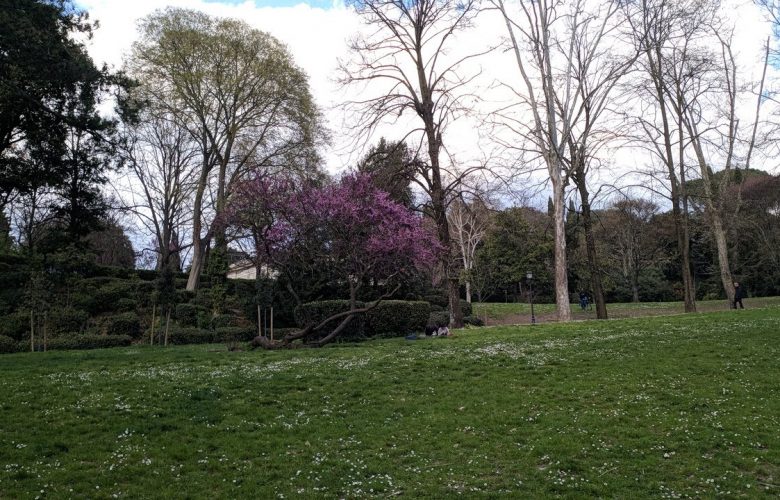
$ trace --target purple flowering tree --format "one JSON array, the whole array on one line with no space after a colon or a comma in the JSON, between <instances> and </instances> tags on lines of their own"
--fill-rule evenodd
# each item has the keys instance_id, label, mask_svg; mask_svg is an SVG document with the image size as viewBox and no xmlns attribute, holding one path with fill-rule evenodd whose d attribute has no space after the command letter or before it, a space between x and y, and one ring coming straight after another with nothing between
<instances>
[{"instance_id":1,"label":"purple flowering tree","mask_svg":"<svg viewBox=\"0 0 780 500\"><path fill-rule=\"evenodd\" d=\"M357 305L362 287L369 277L391 284L411 272L433 266L437 258L436 238L422 227L421 218L391 199L388 194L374 187L367 175L347 175L337 183L321 187L301 186L285 178L256 178L243 183L232 198L227 215L229 225L251 231L256 251L256 262L266 265L278 272L287 272L294 259L304 259L314 266L327 266L331 273L348 285L350 308L273 342L264 337L255 338L254 345L269 348L290 347L296 345L320 346L335 340L356 315L366 313L398 290L398 286L389 286L384 296L361 307ZM314 333L326 328L330 333L315 339Z\"/></svg>"}]
</instances>

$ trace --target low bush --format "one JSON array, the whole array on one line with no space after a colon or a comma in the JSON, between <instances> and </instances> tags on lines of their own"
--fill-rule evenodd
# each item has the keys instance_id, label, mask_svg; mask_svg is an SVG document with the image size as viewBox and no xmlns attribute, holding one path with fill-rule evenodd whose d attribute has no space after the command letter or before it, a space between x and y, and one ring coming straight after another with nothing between
<instances>
[{"instance_id":1,"label":"low bush","mask_svg":"<svg viewBox=\"0 0 780 500\"><path fill-rule=\"evenodd\" d=\"M135 296L139 303L145 307L152 307L153 297L156 288L154 281L139 281L135 283Z\"/></svg>"},{"instance_id":2,"label":"low bush","mask_svg":"<svg viewBox=\"0 0 780 500\"><path fill-rule=\"evenodd\" d=\"M130 336L124 335L93 335L81 334L49 339L47 343L47 350L54 350L92 349L129 346L132 340Z\"/></svg>"},{"instance_id":3,"label":"low bush","mask_svg":"<svg viewBox=\"0 0 780 500\"><path fill-rule=\"evenodd\" d=\"M18 342L10 337L4 335L0 335L0 353L10 353L17 352L18 348Z\"/></svg>"},{"instance_id":4,"label":"low bush","mask_svg":"<svg viewBox=\"0 0 780 500\"><path fill-rule=\"evenodd\" d=\"M112 336L116 335L127 336L134 338L140 337L141 331L140 319L136 313L132 312L124 313L108 318L105 324L106 333Z\"/></svg>"},{"instance_id":5,"label":"low bush","mask_svg":"<svg viewBox=\"0 0 780 500\"><path fill-rule=\"evenodd\" d=\"M465 316L464 319L464 324L474 326L484 326L484 322L480 317L476 316Z\"/></svg>"},{"instance_id":6,"label":"low bush","mask_svg":"<svg viewBox=\"0 0 780 500\"><path fill-rule=\"evenodd\" d=\"M199 307L194 304L184 303L180 304L177 304L175 308L175 319L179 325L187 327L198 326L198 315Z\"/></svg>"},{"instance_id":7,"label":"low bush","mask_svg":"<svg viewBox=\"0 0 780 500\"><path fill-rule=\"evenodd\" d=\"M180 304L183 303L187 303L193 301L196 297L196 292L187 290L176 290L176 302Z\"/></svg>"},{"instance_id":8,"label":"low bush","mask_svg":"<svg viewBox=\"0 0 780 500\"><path fill-rule=\"evenodd\" d=\"M185 344L202 344L214 342L214 334L212 331L199 329L200 328L190 327L188 328L172 328L169 332L169 343L178 345ZM164 331L162 335L164 336Z\"/></svg>"},{"instance_id":9,"label":"low bush","mask_svg":"<svg viewBox=\"0 0 780 500\"><path fill-rule=\"evenodd\" d=\"M447 295L426 295L423 299L433 305L436 305L443 308L448 308L449 302Z\"/></svg>"},{"instance_id":10,"label":"low bush","mask_svg":"<svg viewBox=\"0 0 780 500\"><path fill-rule=\"evenodd\" d=\"M430 303L422 301L406 301L391 300L381 302L378 306L367 313L365 333L371 336L391 337L396 336L404 336L410 333L424 331L431 310Z\"/></svg>"},{"instance_id":11,"label":"low bush","mask_svg":"<svg viewBox=\"0 0 780 500\"><path fill-rule=\"evenodd\" d=\"M229 314L219 314L211 317L211 327L214 329L229 327L236 327L241 326L241 320L239 317Z\"/></svg>"},{"instance_id":12,"label":"low bush","mask_svg":"<svg viewBox=\"0 0 780 500\"><path fill-rule=\"evenodd\" d=\"M444 296L443 301L441 296L426 296L425 300L431 304L431 312L448 311L449 307L448 299ZM464 300L460 300L460 306L462 313L464 317L473 315L472 304Z\"/></svg>"},{"instance_id":13,"label":"low bush","mask_svg":"<svg viewBox=\"0 0 780 500\"><path fill-rule=\"evenodd\" d=\"M348 311L350 308L350 302L346 300L329 300L325 301L312 302L303 304L297 307L294 312L296 323L300 328L304 328L308 325L312 324L316 325L325 319L337 313ZM359 314L354 316L350 322L337 338L344 340L355 340L365 338L365 314ZM329 323L322 329L315 334L316 337L324 337L337 327L341 319ZM356 302L356 308L362 308L365 304L361 302Z\"/></svg>"},{"instance_id":14,"label":"low bush","mask_svg":"<svg viewBox=\"0 0 780 500\"><path fill-rule=\"evenodd\" d=\"M121 312L130 312L138 310L138 301L128 298L122 298L117 302L116 311Z\"/></svg>"},{"instance_id":15,"label":"low bush","mask_svg":"<svg viewBox=\"0 0 780 500\"><path fill-rule=\"evenodd\" d=\"M223 327L215 329L213 336L213 342L225 343L236 342L246 342L251 340L258 335L255 328L249 327Z\"/></svg>"},{"instance_id":16,"label":"low bush","mask_svg":"<svg viewBox=\"0 0 780 500\"><path fill-rule=\"evenodd\" d=\"M440 312L434 312L429 314L428 320L426 326L429 327L438 327L447 326L449 323L449 312L445 311Z\"/></svg>"},{"instance_id":17,"label":"low bush","mask_svg":"<svg viewBox=\"0 0 780 500\"><path fill-rule=\"evenodd\" d=\"M73 308L58 308L49 312L49 332L54 336L62 334L84 333L86 326L89 319L89 314L85 311Z\"/></svg>"},{"instance_id":18,"label":"low bush","mask_svg":"<svg viewBox=\"0 0 780 500\"><path fill-rule=\"evenodd\" d=\"M0 318L0 335L6 336L18 341L29 337L30 321L30 317L29 313L25 313L20 311Z\"/></svg>"},{"instance_id":19,"label":"low bush","mask_svg":"<svg viewBox=\"0 0 780 500\"><path fill-rule=\"evenodd\" d=\"M117 305L120 299L134 299L136 287L134 283L128 280L112 279L111 281L102 286L95 292L94 297L95 298L92 313L99 313L117 311Z\"/></svg>"}]
</instances>

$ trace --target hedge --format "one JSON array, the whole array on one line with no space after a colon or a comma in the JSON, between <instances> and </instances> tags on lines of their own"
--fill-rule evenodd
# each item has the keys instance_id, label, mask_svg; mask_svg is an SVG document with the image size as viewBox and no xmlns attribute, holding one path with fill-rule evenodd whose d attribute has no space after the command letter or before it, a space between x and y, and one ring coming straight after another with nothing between
<instances>
[{"instance_id":1,"label":"hedge","mask_svg":"<svg viewBox=\"0 0 780 500\"><path fill-rule=\"evenodd\" d=\"M103 335L90 335L84 334L82 335L74 335L66 337L53 338L48 340L47 345L48 350L94 349L129 346L132 340L128 335L113 335L109 336Z\"/></svg>"},{"instance_id":2,"label":"hedge","mask_svg":"<svg viewBox=\"0 0 780 500\"><path fill-rule=\"evenodd\" d=\"M6 336L18 341L29 337L30 329L30 314L20 311L0 318L0 335Z\"/></svg>"},{"instance_id":3,"label":"hedge","mask_svg":"<svg viewBox=\"0 0 780 500\"><path fill-rule=\"evenodd\" d=\"M448 325L450 319L448 311L442 311L440 312L434 312L430 313L426 326L431 327L440 327Z\"/></svg>"},{"instance_id":4,"label":"hedge","mask_svg":"<svg viewBox=\"0 0 780 500\"><path fill-rule=\"evenodd\" d=\"M325 301L312 302L303 304L295 308L294 314L297 326L304 328L308 325L313 324L317 324L326 318L338 313L350 310L350 302L347 300L329 300ZM365 314L359 314L354 316L350 322L337 338L344 340L357 340L365 337ZM334 320L326 325L322 330L316 332L315 337L324 337L337 327L341 320ZM362 308L366 305L362 302L356 302L355 307Z\"/></svg>"},{"instance_id":5,"label":"hedge","mask_svg":"<svg viewBox=\"0 0 780 500\"><path fill-rule=\"evenodd\" d=\"M53 309L49 314L49 332L53 335L62 334L83 333L90 315L87 312L73 308L62 308L60 309Z\"/></svg>"},{"instance_id":6,"label":"hedge","mask_svg":"<svg viewBox=\"0 0 780 500\"><path fill-rule=\"evenodd\" d=\"M12 353L18 350L17 344L18 345L17 341L16 341L10 337L4 335L0 335L0 353Z\"/></svg>"},{"instance_id":7,"label":"hedge","mask_svg":"<svg viewBox=\"0 0 780 500\"><path fill-rule=\"evenodd\" d=\"M410 333L424 331L430 312L431 307L429 303L422 301L411 301L390 300L382 302L376 307L367 313L365 333L371 336L391 337L404 336Z\"/></svg>"},{"instance_id":8,"label":"hedge","mask_svg":"<svg viewBox=\"0 0 780 500\"><path fill-rule=\"evenodd\" d=\"M138 338L141 334L141 329L140 320L137 314L133 312L127 312L108 318L105 323L106 329L106 333L113 336L118 335L122 336L126 335L132 338Z\"/></svg>"},{"instance_id":9,"label":"hedge","mask_svg":"<svg viewBox=\"0 0 780 500\"><path fill-rule=\"evenodd\" d=\"M214 340L214 333L208 330L203 330L198 328L191 327L187 328L172 328L169 332L169 336L168 340L170 344L174 344L178 345L185 344L201 344L212 343ZM164 338L164 329L161 337Z\"/></svg>"},{"instance_id":10,"label":"hedge","mask_svg":"<svg viewBox=\"0 0 780 500\"><path fill-rule=\"evenodd\" d=\"M215 329L213 336L213 341L216 342L226 343L233 342L246 342L250 341L257 336L257 330L252 327L223 327Z\"/></svg>"},{"instance_id":11,"label":"hedge","mask_svg":"<svg viewBox=\"0 0 780 500\"><path fill-rule=\"evenodd\" d=\"M464 324L468 325L477 326L484 326L484 320L477 316L467 316L465 317L464 318Z\"/></svg>"},{"instance_id":12,"label":"hedge","mask_svg":"<svg viewBox=\"0 0 780 500\"><path fill-rule=\"evenodd\" d=\"M175 319L180 325L189 327L194 326L198 326L198 313L199 309L204 309L202 307L187 303L177 304L175 308Z\"/></svg>"},{"instance_id":13,"label":"hedge","mask_svg":"<svg viewBox=\"0 0 780 500\"><path fill-rule=\"evenodd\" d=\"M214 316L211 320L211 327L214 329L229 327L236 327L241 326L241 319L236 316L229 314L219 314Z\"/></svg>"}]
</instances>

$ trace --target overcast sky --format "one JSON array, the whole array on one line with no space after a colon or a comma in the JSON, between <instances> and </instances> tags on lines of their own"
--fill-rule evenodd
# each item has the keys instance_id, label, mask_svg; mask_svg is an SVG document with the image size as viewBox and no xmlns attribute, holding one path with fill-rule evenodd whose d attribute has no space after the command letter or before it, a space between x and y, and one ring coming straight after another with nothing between
<instances>
[{"instance_id":1,"label":"overcast sky","mask_svg":"<svg viewBox=\"0 0 780 500\"><path fill-rule=\"evenodd\" d=\"M335 107L348 97L349 89L342 88L333 81L338 59L348 57L347 40L360 29L361 23L355 14L340 1L310 0L304 3L294 0L268 0L248 1L220 0L78 0L78 4L90 13L91 19L100 21L100 27L88 49L97 63L106 62L118 69L136 36L136 21L157 9L170 5L197 9L212 15L239 18L259 29L269 32L288 46L296 62L309 75L311 90L318 103L325 111L334 139L334 147L326 154L328 171L337 172L352 164L361 152L353 150L342 134L343 116ZM747 73L760 72L760 45L768 30L750 0L724 0L735 6L731 15L736 28L735 47L741 64ZM474 121L462 120L454 125L445 139L457 161L466 163L481 160L489 148ZM516 80L518 75L509 54L499 51L478 62L483 74L478 83L484 89L496 80ZM479 18L476 28L458 40L458 46L472 49L491 40L496 44L504 34L497 15L489 13ZM641 162L641 158L634 155L630 161ZM388 135L393 139L393 129L387 129ZM777 167L766 165L770 170Z\"/></svg>"}]
</instances>

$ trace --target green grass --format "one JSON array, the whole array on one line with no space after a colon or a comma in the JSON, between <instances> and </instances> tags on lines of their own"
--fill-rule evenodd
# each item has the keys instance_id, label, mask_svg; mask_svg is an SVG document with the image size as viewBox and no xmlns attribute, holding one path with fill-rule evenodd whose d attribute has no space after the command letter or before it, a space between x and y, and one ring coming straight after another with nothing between
<instances>
[{"instance_id":1,"label":"green grass","mask_svg":"<svg viewBox=\"0 0 780 500\"><path fill-rule=\"evenodd\" d=\"M310 497L359 498L396 496L442 498L459 496L523 498L596 496L617 498L708 497L776 497L780 483L780 307L613 321L474 329L460 332L453 338L379 341L321 349L278 352L228 352L221 346L159 348L139 347L93 351L0 355L0 498L73 498L148 497L239 498Z\"/></svg>"},{"instance_id":2,"label":"green grass","mask_svg":"<svg viewBox=\"0 0 780 500\"><path fill-rule=\"evenodd\" d=\"M531 306L527 303L510 303L473 303L474 315L487 320L488 324L505 323L509 324L530 323ZM607 304L608 317L613 318L627 318L645 316L654 316L680 314L684 314L684 307L682 302L643 302L639 303L613 303ZM729 305L726 300L697 301L697 311L702 312L711 312L729 310ZM745 298L744 302L748 308L780 306L780 297ZM555 304L534 304L534 313L543 321L555 321ZM571 309L574 319L596 319L595 306L583 312L578 304L571 304Z\"/></svg>"}]
</instances>

